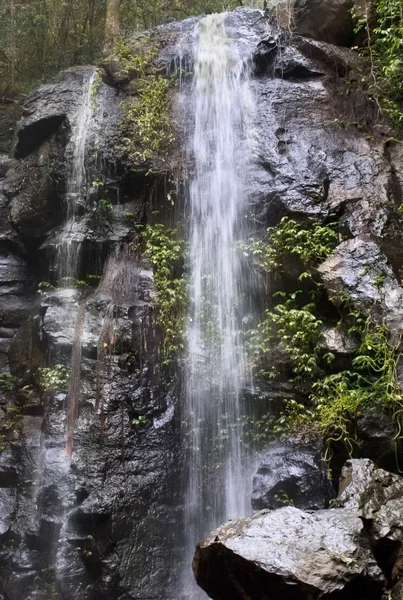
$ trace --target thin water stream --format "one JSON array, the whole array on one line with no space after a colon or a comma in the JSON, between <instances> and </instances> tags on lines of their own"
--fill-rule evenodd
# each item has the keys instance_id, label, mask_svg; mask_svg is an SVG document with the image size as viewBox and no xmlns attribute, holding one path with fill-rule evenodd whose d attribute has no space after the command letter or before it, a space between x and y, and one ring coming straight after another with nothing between
<instances>
[{"instance_id":1,"label":"thin water stream","mask_svg":"<svg viewBox=\"0 0 403 600\"><path fill-rule=\"evenodd\" d=\"M242 320L246 313L244 281L236 242L245 237L246 194L245 185L249 156L248 139L251 119L252 95L249 83L249 63L238 58L232 39L225 33L226 13L207 16L199 22L194 48L195 64L191 104L195 119L194 130L191 140L191 150L194 158L195 172L190 188L190 216L189 250L191 305L188 343L189 349L186 388L186 438L189 448L185 517L187 541L187 567L184 575L183 596L194 598L205 597L195 585L190 566L196 543L223 521L250 514L250 483L246 465L248 457L242 443L242 419L245 413L243 393L248 377L241 334Z\"/></svg>"},{"instance_id":2,"label":"thin water stream","mask_svg":"<svg viewBox=\"0 0 403 600\"><path fill-rule=\"evenodd\" d=\"M65 287L69 287L77 275L80 256L80 243L76 240L77 216L78 207L85 197L87 192L87 173L86 166L87 140L93 114L93 88L96 76L95 69L83 86L81 102L72 125L71 140L67 149L68 167L66 186L66 213L65 224L61 232L57 245L56 268L59 283Z\"/></svg>"}]
</instances>

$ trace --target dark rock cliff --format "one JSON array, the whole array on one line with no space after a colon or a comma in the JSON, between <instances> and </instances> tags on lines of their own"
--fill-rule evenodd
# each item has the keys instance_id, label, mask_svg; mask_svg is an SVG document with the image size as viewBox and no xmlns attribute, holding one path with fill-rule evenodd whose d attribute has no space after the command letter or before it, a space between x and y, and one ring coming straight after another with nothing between
<instances>
[{"instance_id":1,"label":"dark rock cliff","mask_svg":"<svg viewBox=\"0 0 403 600\"><path fill-rule=\"evenodd\" d=\"M187 80L170 91L177 144L165 159L133 164L122 141L124 128L121 104L130 94L130 79L118 78L114 61L109 63L96 92L96 107L87 144L89 182L101 180L108 196L108 218L101 217L89 191L76 223L73 242L80 245L79 280L91 275L101 277L99 285L85 291L64 289L40 297L37 284L55 281L57 253L66 207L66 185L71 137L85 80L93 67L72 68L33 92L24 103L14 158L0 157L0 368L14 378L0 393L2 438L0 460L0 592L6 600L130 600L172 600L177 598L177 567L184 535L181 526L181 491L180 384L177 365L163 365L159 353L161 332L155 322L156 292L153 272L141 254L135 224L153 221L153 210L169 225L182 220L183 190L192 173L192 162L182 155L180 146L190 115L186 110ZM250 210L262 228L277 224L282 216L320 220L336 212L348 237L319 269L330 294L349 294L359 309L373 312L378 320L386 319L394 332L402 331L401 246L398 208L402 201L402 151L383 135L368 136L373 122L372 108L362 104L355 109L362 114L346 115L341 79L354 71L357 58L345 49L289 33L268 23L261 12L243 9L228 15L227 28L242 56L253 55L254 72L253 87L256 97L255 156L248 180ZM191 65L193 19L160 27L154 34L159 47L158 64L171 73L179 54ZM37 388L37 372L43 366L65 365L70 373L70 383L56 392ZM70 458L66 457L67 412L80 390ZM380 449L364 441L374 423L362 423L362 455L380 459ZM393 447L382 439L383 466L393 463ZM366 550L376 587L383 577ZM352 517L354 535L361 536L361 522ZM380 296L374 280L383 277L385 293ZM166 201L168 194L176 199L175 206Z\"/></svg>"}]
</instances>

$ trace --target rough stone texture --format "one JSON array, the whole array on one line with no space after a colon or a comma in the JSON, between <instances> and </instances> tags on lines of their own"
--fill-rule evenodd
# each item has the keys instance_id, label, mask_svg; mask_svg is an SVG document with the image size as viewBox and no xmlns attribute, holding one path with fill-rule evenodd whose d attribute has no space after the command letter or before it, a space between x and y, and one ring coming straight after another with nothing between
<instances>
[{"instance_id":1,"label":"rough stone texture","mask_svg":"<svg viewBox=\"0 0 403 600\"><path fill-rule=\"evenodd\" d=\"M274 511L262 510L249 519L242 519L223 525L197 546L193 567L197 582L214 599L262 598L269 600L280 598L310 599L315 598L361 598L379 600L384 597L384 588L394 588L393 597L399 597L401 586L403 549L403 478L380 469L369 459L350 459L342 470L339 493L330 510L304 512L293 507L282 508Z\"/></svg>"},{"instance_id":2,"label":"rough stone texture","mask_svg":"<svg viewBox=\"0 0 403 600\"><path fill-rule=\"evenodd\" d=\"M286 28L313 39L343 46L351 45L354 39L354 23L351 13L352 8L357 18L362 18L366 15L370 16L373 3L371 0L268 0L268 6L274 13L280 25Z\"/></svg>"},{"instance_id":3,"label":"rough stone texture","mask_svg":"<svg viewBox=\"0 0 403 600\"><path fill-rule=\"evenodd\" d=\"M341 509L308 513L292 507L287 507L272 511L262 511L247 519L243 519L224 525L213 532L211 536L197 546L193 567L197 582L211 597L221 600L252 598L264 598L268 600L291 598L296 600L337 597L344 600L361 598L380 599L384 582L384 577L372 554L365 534L364 525L353 509Z\"/></svg>"},{"instance_id":4,"label":"rough stone texture","mask_svg":"<svg viewBox=\"0 0 403 600\"><path fill-rule=\"evenodd\" d=\"M341 243L329 258L318 268L330 297L340 298L347 295L355 306L365 314L370 313L381 323L386 316L386 324L396 337L402 331L403 323L403 290L398 282L392 269L377 243L368 238L362 237L357 237Z\"/></svg>"},{"instance_id":5,"label":"rough stone texture","mask_svg":"<svg viewBox=\"0 0 403 600\"><path fill-rule=\"evenodd\" d=\"M371 538L376 541L385 540L403 542L403 478L378 468L373 462L367 459L352 459L347 462L342 471L337 505L356 509L359 515L366 521L371 533Z\"/></svg>"},{"instance_id":6,"label":"rough stone texture","mask_svg":"<svg viewBox=\"0 0 403 600\"><path fill-rule=\"evenodd\" d=\"M121 103L126 97L128 82L118 81L110 71L98 90L87 147L88 191L80 201L73 242L81 242L80 275L103 275L99 288L86 294L64 290L42 299L38 309L32 293L38 282L54 279L56 247L63 232L66 203L66 174L72 151L71 136L85 81L94 67L80 67L63 73L27 98L18 135L17 160L0 159L0 258L3 267L0 284L0 366L19 377L19 386L35 386L38 367L62 362L70 370L72 353L77 349L77 314L84 314L81 359L69 379L81 389L71 460L66 455L66 409L72 389L46 393L0 392L1 425L7 421L7 407L20 408L22 419L7 431L7 446L0 456L1 530L0 564L2 580L0 592L8 600L178 600L178 570L181 541L181 473L179 383L175 371L161 365L158 350L160 333L155 325L155 289L151 272L140 259L134 223L153 222L153 210L171 226L180 214L181 190L176 177L157 175L179 165L190 181L193 167L188 157L171 152L165 163L147 175L148 165L130 165L122 138ZM336 80L351 75L358 62L355 55L322 41L288 35L265 21L261 12L242 8L227 17L227 29L241 58L253 59L252 88L257 102L250 129L254 160L248 175L249 212L262 232L286 214L302 222L325 219L332 212L341 216L343 233L352 240L343 241L323 270L326 287L346 291L355 277L353 297L358 307L374 306L379 319L400 320L401 225L395 208L402 202L402 152L399 145L369 138L355 127L335 91ZM180 47L185 71L192 71L195 18L158 28L154 35L162 47L156 63L167 72L175 71ZM362 582L356 563L342 561L363 537L362 523L347 508L334 511L333 525L342 514L340 547L322 567ZM188 134L193 115L187 103L190 78L186 76L181 86L172 87L173 122L179 143ZM300 510L289 508L253 518L251 526L281 513L290 527L305 524ZM107 217L97 209L97 198L91 183L101 178L113 207ZM362 551L370 572L369 599L382 578L366 546ZM269 400L293 396L288 383L273 383L267 393ZM321 583L309 571L303 589L318 595ZM330 518L319 513L306 517L316 531ZM349 584L355 598L366 598L366 583ZM287 582L278 597L304 598ZM384 275L384 292L379 291L373 279ZM272 556L285 554L285 546L277 543ZM175 199L175 208L167 207L167 193ZM229 561L234 555L224 547L223 552ZM262 581L273 577L265 570ZM373 424L365 429L370 439Z\"/></svg>"},{"instance_id":7,"label":"rough stone texture","mask_svg":"<svg viewBox=\"0 0 403 600\"><path fill-rule=\"evenodd\" d=\"M326 508L334 493L327 477L325 465L321 460L321 453L315 449L305 448L296 444L275 445L269 450L261 461L253 479L252 509L256 510L278 508L289 503L298 508L305 509L317 509Z\"/></svg>"}]
</instances>

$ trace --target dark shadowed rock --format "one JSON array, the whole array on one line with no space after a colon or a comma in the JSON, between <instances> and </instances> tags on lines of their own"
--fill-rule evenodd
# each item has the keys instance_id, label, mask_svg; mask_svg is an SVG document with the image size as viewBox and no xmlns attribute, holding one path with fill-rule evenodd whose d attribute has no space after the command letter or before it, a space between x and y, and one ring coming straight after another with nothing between
<instances>
[{"instance_id":1,"label":"dark shadowed rock","mask_svg":"<svg viewBox=\"0 0 403 600\"><path fill-rule=\"evenodd\" d=\"M341 600L374 599L380 600L385 581L381 569L377 564L368 543L363 524L353 509L341 509L308 513L291 506L273 511L261 511L249 519L241 519L218 528L204 541L197 546L193 567L197 582L212 598L220 600L262 599L271 600L310 600L318 598L337 598Z\"/></svg>"},{"instance_id":2,"label":"dark shadowed rock","mask_svg":"<svg viewBox=\"0 0 403 600\"><path fill-rule=\"evenodd\" d=\"M283 27L288 28L304 36L342 46L349 46L354 41L354 23L351 12L353 8L355 15L359 18L371 13L372 0L327 0L282 0L268 0L268 5L275 12L278 21Z\"/></svg>"},{"instance_id":3,"label":"dark shadowed rock","mask_svg":"<svg viewBox=\"0 0 403 600\"><path fill-rule=\"evenodd\" d=\"M330 483L326 475L326 468L322 461L320 452L314 449L304 448L294 444L276 446L268 451L261 462L253 479L252 509L257 510L278 508L289 503L300 509L318 509L325 508L334 494Z\"/></svg>"},{"instance_id":4,"label":"dark shadowed rock","mask_svg":"<svg viewBox=\"0 0 403 600\"><path fill-rule=\"evenodd\" d=\"M59 74L50 84L43 85L34 90L25 101L22 112L22 117L18 131L18 141L15 153L17 158L23 158L29 155L47 139L56 132L65 119L74 115L81 101L84 80L94 71L94 67L75 67Z\"/></svg>"}]
</instances>

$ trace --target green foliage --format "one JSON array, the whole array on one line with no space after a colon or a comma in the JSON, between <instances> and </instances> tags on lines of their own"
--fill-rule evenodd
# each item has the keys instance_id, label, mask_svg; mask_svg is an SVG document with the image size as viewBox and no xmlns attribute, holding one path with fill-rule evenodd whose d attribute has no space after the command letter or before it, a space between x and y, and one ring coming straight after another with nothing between
<instances>
[{"instance_id":1,"label":"green foliage","mask_svg":"<svg viewBox=\"0 0 403 600\"><path fill-rule=\"evenodd\" d=\"M104 42L106 8L107 0L13 0L0 0L0 94L9 97L25 93L35 85L48 80L61 70L76 65L96 64L100 57ZM241 4L241 0L159 0L123 0L121 4L121 31L123 36L130 36L135 32L139 32L172 20L185 18L195 14L232 10ZM263 0L252 0L247 4L262 8Z\"/></svg>"},{"instance_id":2,"label":"green foliage","mask_svg":"<svg viewBox=\"0 0 403 600\"><path fill-rule=\"evenodd\" d=\"M315 426L315 420L313 411L307 409L307 407L293 399L284 399L284 408L273 427L275 432L280 433L287 431L296 431L300 432L305 429L312 430Z\"/></svg>"},{"instance_id":3,"label":"green foliage","mask_svg":"<svg viewBox=\"0 0 403 600\"><path fill-rule=\"evenodd\" d=\"M153 64L156 53L154 47L135 56L127 45L119 43L116 49L116 53L120 61L122 73L135 77L135 95L123 104L125 119L125 128L128 135L125 139L130 157L135 161L139 158L144 160L153 158L154 155L167 150L172 142L173 138L170 122L168 92L171 85L171 81L162 76L160 72Z\"/></svg>"},{"instance_id":4,"label":"green foliage","mask_svg":"<svg viewBox=\"0 0 403 600\"><path fill-rule=\"evenodd\" d=\"M294 506L294 502L293 501L284 490L279 490L277 494L274 495L274 498L280 505L285 506Z\"/></svg>"},{"instance_id":5,"label":"green foliage","mask_svg":"<svg viewBox=\"0 0 403 600\"><path fill-rule=\"evenodd\" d=\"M187 301L187 282L184 275L183 266L185 251L184 241L178 239L178 230L166 228L163 224L146 225L141 232L145 255L153 267L155 275L155 282L158 294L158 306L157 323L161 326L164 338L162 347L162 351L168 362L177 352L184 350L185 324Z\"/></svg>"},{"instance_id":6,"label":"green foliage","mask_svg":"<svg viewBox=\"0 0 403 600\"><path fill-rule=\"evenodd\" d=\"M146 425L147 421L147 420L146 416L142 415L138 415L138 416L134 418L131 420L131 424L136 426L139 427L143 427Z\"/></svg>"},{"instance_id":7,"label":"green foliage","mask_svg":"<svg viewBox=\"0 0 403 600\"><path fill-rule=\"evenodd\" d=\"M15 391L17 383L17 378L10 373L9 372L5 372L0 374L0 389L1 389L5 391Z\"/></svg>"},{"instance_id":8,"label":"green foliage","mask_svg":"<svg viewBox=\"0 0 403 600\"><path fill-rule=\"evenodd\" d=\"M56 364L53 368L47 367L39 368L37 373L38 375L38 380L40 389L44 392L48 392L66 389L68 381L68 375L66 367L60 364Z\"/></svg>"},{"instance_id":9,"label":"green foliage","mask_svg":"<svg viewBox=\"0 0 403 600\"><path fill-rule=\"evenodd\" d=\"M313 387L312 396L315 406L315 413L317 422L330 448L330 442L342 441L351 453L353 449L352 442L352 425L357 417L368 407L377 406L391 415L397 426L396 440L402 436L403 408L403 399L397 381L397 365L399 357L398 346L390 343L388 331L384 325L380 326L374 325L368 321L361 345L355 353L352 363L352 369L327 376L323 381L316 382Z\"/></svg>"},{"instance_id":10,"label":"green foliage","mask_svg":"<svg viewBox=\"0 0 403 600\"><path fill-rule=\"evenodd\" d=\"M281 269L290 257L297 257L306 268L311 267L327 258L336 246L338 242L337 223L333 222L324 226L318 223L312 223L304 227L288 217L283 217L278 226L267 228L267 237L263 240L257 240L253 239L239 244L239 248L248 256L252 256L263 271L268 272Z\"/></svg>"},{"instance_id":11,"label":"green foliage","mask_svg":"<svg viewBox=\"0 0 403 600\"><path fill-rule=\"evenodd\" d=\"M296 380L300 381L312 379L322 373L320 361L324 359L330 361L333 356L328 354L324 356L318 346L321 335L322 322L315 314L316 308L314 302L300 306L297 301L301 291L287 295L282 292L283 302L277 304L273 310L267 309L265 313L265 318L258 324L257 328L248 332L248 348L251 353L252 365L259 376L271 377L276 376L276 372L267 372L264 366L266 357L269 356L274 344L279 343L286 354L293 371Z\"/></svg>"},{"instance_id":12,"label":"green foliage","mask_svg":"<svg viewBox=\"0 0 403 600\"><path fill-rule=\"evenodd\" d=\"M38 284L38 294L43 295L48 295L56 291L57 291L57 289L54 285L47 281L43 281Z\"/></svg>"},{"instance_id":13,"label":"green foliage","mask_svg":"<svg viewBox=\"0 0 403 600\"><path fill-rule=\"evenodd\" d=\"M0 0L0 92L11 97L18 94L27 92L31 87L49 79L62 69L79 64L94 64L101 51L103 40L106 1L86 2L79 0L66 0L62 2L54 0L14 0L12 9L10 0Z\"/></svg>"},{"instance_id":14,"label":"green foliage","mask_svg":"<svg viewBox=\"0 0 403 600\"><path fill-rule=\"evenodd\" d=\"M376 0L374 8L374 15L367 15L356 21L356 33L365 32L367 36L367 45L359 51L370 59L371 67L371 78L368 91L381 108L384 114L388 116L393 124L398 128L403 122L403 113L402 109L403 97L403 13L401 0ZM371 21L373 16L376 21L373 27Z\"/></svg>"},{"instance_id":15,"label":"green foliage","mask_svg":"<svg viewBox=\"0 0 403 600\"><path fill-rule=\"evenodd\" d=\"M9 407L7 410L6 416L2 423L0 427L0 452L4 451L10 438L10 437L17 428L22 418L21 408L17 407Z\"/></svg>"}]
</instances>

